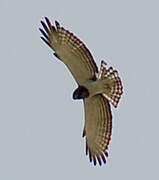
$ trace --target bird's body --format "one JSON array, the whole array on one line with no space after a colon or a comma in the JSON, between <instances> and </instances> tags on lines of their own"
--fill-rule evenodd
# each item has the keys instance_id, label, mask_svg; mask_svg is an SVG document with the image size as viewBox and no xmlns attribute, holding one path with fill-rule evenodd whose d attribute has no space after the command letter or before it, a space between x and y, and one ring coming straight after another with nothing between
<instances>
[{"instance_id":1,"label":"bird's body","mask_svg":"<svg viewBox=\"0 0 159 180\"><path fill-rule=\"evenodd\" d=\"M45 18L47 25L42 21L41 22L43 27L45 31L41 29L40 30L44 37L41 37L44 42L54 50L54 55L66 65L72 74L78 85L78 88L74 91L73 95L73 99L83 99L84 103L85 115L85 123L83 133L83 137L86 136L86 154L90 153L89 154L90 161L93 161L95 166L97 161L101 165L103 160L104 164L108 155L107 151L111 136L112 128L112 117L111 110L109 102L111 102L114 107L117 107L120 98L123 92L122 84L117 71L111 67L107 69L106 64L103 60L99 71L95 62L90 52L87 48L82 41L81 41L75 36L67 30L60 26L60 25L56 20L55 22L56 28L51 24L48 18Z\"/></svg>"},{"instance_id":2,"label":"bird's body","mask_svg":"<svg viewBox=\"0 0 159 180\"><path fill-rule=\"evenodd\" d=\"M104 93L104 88L103 90L104 82L106 80L98 80L94 81L92 80L88 80L87 82L82 85L87 88L89 93L89 97L95 96L95 95L99 94Z\"/></svg>"}]
</instances>

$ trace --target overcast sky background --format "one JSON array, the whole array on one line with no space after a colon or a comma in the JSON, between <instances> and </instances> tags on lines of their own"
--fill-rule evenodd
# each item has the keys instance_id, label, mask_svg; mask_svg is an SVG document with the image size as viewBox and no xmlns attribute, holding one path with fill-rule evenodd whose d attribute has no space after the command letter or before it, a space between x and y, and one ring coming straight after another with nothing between
<instances>
[{"instance_id":1,"label":"overcast sky background","mask_svg":"<svg viewBox=\"0 0 159 180\"><path fill-rule=\"evenodd\" d=\"M104 179L135 180L133 179L155 180L159 179L159 139L158 94L159 88L159 2L154 0L105 0L101 1L83 0L77 1L43 0L45 1L31 0L24 1L20 0L0 0L0 85L0 180L41 180L64 179ZM82 137L82 133L84 124L84 114L82 101L72 101L72 93L77 86L73 78L67 68L53 56L53 52L41 40L38 28L41 27L40 22L45 16L49 17L52 23L57 20L66 28L73 32L87 45L99 66L102 59L119 71L124 87L124 93L117 109L112 107L113 119L113 133L111 142L109 148L109 157L106 165L94 167L85 155L85 141Z\"/></svg>"}]
</instances>

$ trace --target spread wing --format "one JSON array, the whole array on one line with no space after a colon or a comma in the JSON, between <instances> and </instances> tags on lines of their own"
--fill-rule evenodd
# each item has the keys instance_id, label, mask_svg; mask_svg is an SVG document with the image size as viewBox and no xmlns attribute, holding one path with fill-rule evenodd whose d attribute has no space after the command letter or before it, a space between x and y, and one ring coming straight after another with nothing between
<instances>
[{"instance_id":1,"label":"spread wing","mask_svg":"<svg viewBox=\"0 0 159 180\"><path fill-rule=\"evenodd\" d=\"M89 154L89 158L91 162L93 161L95 166L97 161L101 166L102 162L106 163L106 158L108 155L107 149L111 138L112 126L112 116L109 102L108 101L103 95L97 95L90 98L88 98L84 99L85 115L85 126L83 136L83 138L86 134L86 154L90 153Z\"/></svg>"},{"instance_id":2,"label":"spread wing","mask_svg":"<svg viewBox=\"0 0 159 180\"><path fill-rule=\"evenodd\" d=\"M43 26L44 30L40 29L40 30L43 35L44 36L40 38L55 51L54 55L58 58L68 67L78 84L80 85L86 82L86 81L95 77L96 73L98 73L98 69L94 60L90 52L87 48L82 41L81 41L74 35L67 30L66 30L62 27L60 27L60 25L56 20L55 23L56 27L52 25L47 17L45 17L46 22L45 24L42 20L41 22L42 26Z\"/></svg>"}]
</instances>

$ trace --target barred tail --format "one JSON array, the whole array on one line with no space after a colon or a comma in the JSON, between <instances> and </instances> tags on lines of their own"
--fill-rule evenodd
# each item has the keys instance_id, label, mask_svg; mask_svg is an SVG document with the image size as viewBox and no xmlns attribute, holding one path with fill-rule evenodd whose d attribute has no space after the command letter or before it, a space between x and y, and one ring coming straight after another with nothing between
<instances>
[{"instance_id":1,"label":"barred tail","mask_svg":"<svg viewBox=\"0 0 159 180\"><path fill-rule=\"evenodd\" d=\"M103 84L105 91L103 92L103 96L107 98L112 104L115 107L117 107L119 101L123 92L123 88L122 83L117 71L115 70L111 67L110 66L107 70L106 66L107 64L103 61L101 61L101 66L99 74L98 79L103 81L104 82Z\"/></svg>"}]
</instances>

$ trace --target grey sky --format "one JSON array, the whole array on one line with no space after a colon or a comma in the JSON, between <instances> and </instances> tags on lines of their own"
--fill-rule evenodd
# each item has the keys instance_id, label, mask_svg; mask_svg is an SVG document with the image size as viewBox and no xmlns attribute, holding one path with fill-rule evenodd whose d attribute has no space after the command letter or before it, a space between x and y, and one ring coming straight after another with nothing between
<instances>
[{"instance_id":1,"label":"grey sky","mask_svg":"<svg viewBox=\"0 0 159 180\"><path fill-rule=\"evenodd\" d=\"M159 25L158 21L159 13L158 9L159 5L158 1L152 0L118 0L94 1L90 0L70 1L48 0L43 1L33 0L24 1L20 0L0 0L0 20L1 24L0 33L0 47L1 51L0 56L0 81L1 85L0 92L0 179L5 180L28 180L77 179L92 179L127 180L142 179L146 180L159 178L158 171L159 152L158 109L159 74L158 70L159 50ZM102 59L118 70L122 79L124 87L124 94L117 109L112 108L113 116L113 133L111 142L109 148L109 157L106 164L101 167L90 164L85 154L85 142L82 136L84 122L83 101L72 101L72 92L77 86L72 76L66 67L52 55L53 53L40 39L40 33L38 29L44 16L48 16L52 22L57 19L63 26L76 34L87 45L99 66Z\"/></svg>"}]
</instances>

